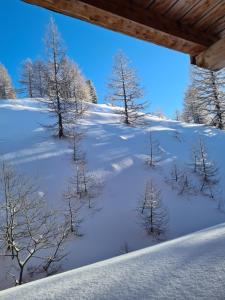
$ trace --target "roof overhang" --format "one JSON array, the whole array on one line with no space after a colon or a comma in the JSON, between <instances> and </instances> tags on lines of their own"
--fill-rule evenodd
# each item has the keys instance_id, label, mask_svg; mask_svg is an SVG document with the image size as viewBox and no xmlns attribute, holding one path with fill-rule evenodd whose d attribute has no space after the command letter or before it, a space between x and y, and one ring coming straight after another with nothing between
<instances>
[{"instance_id":1,"label":"roof overhang","mask_svg":"<svg viewBox=\"0 0 225 300\"><path fill-rule=\"evenodd\" d=\"M22 0L28 3L38 5L56 12L87 21L100 26L119 32L172 49L186 53L192 57L191 62L201 67L213 70L217 70L225 67L225 0L200 0L191 0L187 1L181 0L139 0L107 0Z\"/></svg>"}]
</instances>

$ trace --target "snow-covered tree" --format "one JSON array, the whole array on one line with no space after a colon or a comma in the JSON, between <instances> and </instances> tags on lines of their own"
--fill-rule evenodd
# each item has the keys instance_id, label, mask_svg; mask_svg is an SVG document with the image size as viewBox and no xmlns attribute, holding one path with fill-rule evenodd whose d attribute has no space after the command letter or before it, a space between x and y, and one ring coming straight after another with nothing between
<instances>
[{"instance_id":1,"label":"snow-covered tree","mask_svg":"<svg viewBox=\"0 0 225 300\"><path fill-rule=\"evenodd\" d=\"M120 111L123 117L124 124L131 124L135 122L140 117L140 113L144 108L146 104L139 102L143 95L143 90L140 85L135 70L130 66L130 62L126 56L124 55L122 51L119 51L115 58L115 62L113 68L112 75L108 83L109 93L107 99L112 102L122 106L122 108Z\"/></svg>"},{"instance_id":2,"label":"snow-covered tree","mask_svg":"<svg viewBox=\"0 0 225 300\"><path fill-rule=\"evenodd\" d=\"M19 91L27 97L32 98L34 97L34 75L33 64L32 60L28 58L22 64L21 72L19 82L21 87Z\"/></svg>"},{"instance_id":3,"label":"snow-covered tree","mask_svg":"<svg viewBox=\"0 0 225 300\"><path fill-rule=\"evenodd\" d=\"M218 168L216 167L214 162L209 159L205 144L204 143L201 137L198 142L195 146L193 153L194 153L193 158L193 168L194 172L196 172L200 178L201 184L200 191L205 192L203 191L208 192L210 197L214 199L213 188L219 183L218 172Z\"/></svg>"},{"instance_id":4,"label":"snow-covered tree","mask_svg":"<svg viewBox=\"0 0 225 300\"><path fill-rule=\"evenodd\" d=\"M182 112L181 114L180 110L176 109L174 113L174 119L177 121L182 121Z\"/></svg>"},{"instance_id":5,"label":"snow-covered tree","mask_svg":"<svg viewBox=\"0 0 225 300\"><path fill-rule=\"evenodd\" d=\"M148 147L147 145L148 152L148 156L146 160L147 165L148 165L151 167L153 167L157 165L157 163L161 161L162 159L163 152L161 148L159 143L153 136L152 130L150 128L149 132Z\"/></svg>"},{"instance_id":6,"label":"snow-covered tree","mask_svg":"<svg viewBox=\"0 0 225 300\"><path fill-rule=\"evenodd\" d=\"M86 82L87 86L87 88L89 96L89 101L92 103L97 104L97 97L96 90L92 81L91 80L87 80Z\"/></svg>"},{"instance_id":7,"label":"snow-covered tree","mask_svg":"<svg viewBox=\"0 0 225 300\"><path fill-rule=\"evenodd\" d=\"M83 116L87 108L86 102L90 101L89 100L89 93L85 78L84 77L82 73L77 64L72 61L68 59L67 58L65 66L65 70L68 76L65 81L64 88L65 86L67 87L65 91L66 93L70 93L66 97L70 98L74 113L73 115L73 119L75 123Z\"/></svg>"},{"instance_id":8,"label":"snow-covered tree","mask_svg":"<svg viewBox=\"0 0 225 300\"><path fill-rule=\"evenodd\" d=\"M139 209L140 212L143 219L143 223L146 230L149 235L158 236L164 234L166 231L168 223L168 213L165 207L163 206L161 192L153 182L154 181L150 180L146 182L144 195L141 198Z\"/></svg>"},{"instance_id":9,"label":"snow-covered tree","mask_svg":"<svg viewBox=\"0 0 225 300\"><path fill-rule=\"evenodd\" d=\"M59 262L64 255L58 255L65 239L62 239L62 232L66 233L67 227L63 225L55 212L50 210L46 207L44 197L39 193L35 184L29 179L22 174L19 174L10 167L3 164L0 174L0 255L11 258L12 264L19 273L14 275L16 279L16 284L22 284L25 271L30 264L31 261L39 259L42 260L47 258L51 260L51 264L56 261ZM61 242L59 243L59 238Z\"/></svg>"},{"instance_id":10,"label":"snow-covered tree","mask_svg":"<svg viewBox=\"0 0 225 300\"><path fill-rule=\"evenodd\" d=\"M33 87L34 85L34 91L33 93L35 97L45 98L47 91L47 69L46 64L43 60L39 59L33 62L33 72L34 82Z\"/></svg>"},{"instance_id":11,"label":"snow-covered tree","mask_svg":"<svg viewBox=\"0 0 225 300\"><path fill-rule=\"evenodd\" d=\"M184 104L183 117L184 121L210 125L215 126L220 129L223 129L225 120L225 100L224 93L225 79L225 75L224 70L219 72L215 72L205 69L199 68L195 66L191 68L191 83L185 95Z\"/></svg>"},{"instance_id":12,"label":"snow-covered tree","mask_svg":"<svg viewBox=\"0 0 225 300\"><path fill-rule=\"evenodd\" d=\"M0 99L12 99L16 98L15 92L13 86L12 87L12 82L7 70L4 65L0 64Z\"/></svg>"},{"instance_id":13,"label":"snow-covered tree","mask_svg":"<svg viewBox=\"0 0 225 300\"><path fill-rule=\"evenodd\" d=\"M203 107L202 102L200 102L199 94L197 89L191 84L185 93L183 108L182 118L185 122L190 123L202 124L206 123L206 119L205 110Z\"/></svg>"}]
</instances>

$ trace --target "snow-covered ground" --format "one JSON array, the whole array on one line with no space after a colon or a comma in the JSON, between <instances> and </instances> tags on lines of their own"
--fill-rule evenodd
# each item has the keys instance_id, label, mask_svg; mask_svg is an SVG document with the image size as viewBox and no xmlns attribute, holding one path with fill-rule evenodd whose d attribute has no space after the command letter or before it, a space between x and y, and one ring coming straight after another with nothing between
<instances>
[{"instance_id":1,"label":"snow-covered ground","mask_svg":"<svg viewBox=\"0 0 225 300\"><path fill-rule=\"evenodd\" d=\"M107 300L116 299L120 300L143 299L176 299L180 300L187 299L203 299L207 300L212 299L224 299L225 289L225 224L220 225L167 242L140 250L101 262L57 275L21 286L0 292L0 300L7 300L15 299L19 300L34 299L44 300L57 299Z\"/></svg>"},{"instance_id":2,"label":"snow-covered ground","mask_svg":"<svg viewBox=\"0 0 225 300\"><path fill-rule=\"evenodd\" d=\"M92 104L82 123L82 129L86 133L83 143L83 147L87 155L89 169L102 177L104 184L101 194L95 201L95 208L82 210L83 221L80 230L83 236L69 241L66 246L67 256L62 263L61 271L65 271L119 255L126 243L130 252L157 243L146 234L137 211L138 202L143 191L146 180L153 178L154 182L162 189L163 202L169 213L169 221L166 239L172 239L214 225L225 222L225 215L223 211L218 209L218 202L201 195L177 195L177 191L172 189L165 181L174 160L182 167L187 167L191 159L191 150L200 135L204 138L210 157L219 166L220 184L219 200L223 201L225 189L225 162L224 158L225 140L225 132L220 131L209 127L197 125L190 125L170 120L164 120L151 116L146 116L146 125L138 127L129 127L120 123L120 118L110 106ZM41 124L49 124L49 117L46 111L36 100L0 101L0 151L1 159L23 172L38 180L41 190L45 193L49 206L57 208L62 206L62 196L72 172L71 151L67 140L59 140L51 136L50 132L45 130ZM159 141L164 153L163 159L157 168L151 169L146 166L145 161L148 150L147 146L150 126L153 136ZM135 257L139 256L147 259L151 260L151 250L157 258L157 251L161 246L157 246L151 249L128 255L123 264L130 260L134 265L131 269L135 272L141 272L135 270ZM12 283L7 268L7 263L4 258L0 258L0 268L7 271L0 272L0 288L9 287ZM177 269L183 268L177 276L181 276L186 269L185 264L188 260L188 249L181 265L182 251L181 243L179 243L180 265L168 260L170 270L175 274ZM165 255L157 264L165 263L167 250L161 245ZM172 280L168 286L164 283L166 291L172 284ZM224 231L223 227L218 227L219 232ZM175 275L174 282L180 283ZM163 278L163 271L158 276ZM209 276L203 272L201 276ZM122 260L118 258L115 262Z\"/></svg>"}]
</instances>

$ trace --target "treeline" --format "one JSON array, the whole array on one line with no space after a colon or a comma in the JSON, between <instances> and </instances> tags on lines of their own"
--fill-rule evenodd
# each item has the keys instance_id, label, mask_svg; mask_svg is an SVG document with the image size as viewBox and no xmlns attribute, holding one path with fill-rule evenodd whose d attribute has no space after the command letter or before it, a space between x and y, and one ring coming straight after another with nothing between
<instances>
[{"instance_id":1,"label":"treeline","mask_svg":"<svg viewBox=\"0 0 225 300\"><path fill-rule=\"evenodd\" d=\"M177 111L175 116L177 120L181 120L190 123L204 124L214 126L220 129L225 129L225 74L224 70L216 72L213 71L192 66L191 69L191 82L187 89L185 94L183 106L183 110L181 114Z\"/></svg>"},{"instance_id":2,"label":"treeline","mask_svg":"<svg viewBox=\"0 0 225 300\"><path fill-rule=\"evenodd\" d=\"M76 63L68 57L64 45L64 43L59 33L53 18L51 18L44 39L45 49L46 56L40 59L32 60L29 58L22 63L19 79L19 87L17 90L13 87L11 79L5 67L0 64L0 99L5 99L16 98L16 93L17 93L25 97L34 98L51 98L53 87L57 90L58 96L67 98L82 97L82 100L88 102L97 103L97 97L95 88L92 81L85 79L81 71Z\"/></svg>"}]
</instances>

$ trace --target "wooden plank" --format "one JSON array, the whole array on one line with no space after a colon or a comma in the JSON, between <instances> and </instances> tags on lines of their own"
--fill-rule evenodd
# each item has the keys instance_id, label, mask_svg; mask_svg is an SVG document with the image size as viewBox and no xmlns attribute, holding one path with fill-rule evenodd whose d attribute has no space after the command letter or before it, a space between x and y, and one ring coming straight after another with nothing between
<instances>
[{"instance_id":1,"label":"wooden plank","mask_svg":"<svg viewBox=\"0 0 225 300\"><path fill-rule=\"evenodd\" d=\"M216 25L215 21L224 16L225 12L225 2L223 1L224 2L220 2L212 8L205 12L205 14L201 17L196 20L192 25L199 29L200 30L204 31L208 26L208 24L214 24L213 29L217 28L216 27Z\"/></svg>"},{"instance_id":2,"label":"wooden plank","mask_svg":"<svg viewBox=\"0 0 225 300\"><path fill-rule=\"evenodd\" d=\"M179 0L173 8L168 12L167 12L165 16L171 19L173 19L178 20L192 9L198 4L199 0L188 0L182 1L184 0Z\"/></svg>"},{"instance_id":3,"label":"wooden plank","mask_svg":"<svg viewBox=\"0 0 225 300\"><path fill-rule=\"evenodd\" d=\"M34 4L39 5L52 10L74 17L111 29L115 31L124 33L128 35L160 45L194 55L196 55L219 39L215 36L207 35L201 32L192 31L189 27L182 26L182 25L167 19L153 12L143 9L129 1L114 0L110 1L100 0L47 0L23 0L23 1Z\"/></svg>"},{"instance_id":4,"label":"wooden plank","mask_svg":"<svg viewBox=\"0 0 225 300\"><path fill-rule=\"evenodd\" d=\"M164 14L169 7L173 4L174 0L168 0L160 1L162 0L158 0L151 2L149 6L148 5L148 9L159 13L162 15Z\"/></svg>"},{"instance_id":5,"label":"wooden plank","mask_svg":"<svg viewBox=\"0 0 225 300\"><path fill-rule=\"evenodd\" d=\"M207 68L216 71L225 67L225 38L223 38L197 56L193 59L194 64L195 64L200 67Z\"/></svg>"},{"instance_id":6,"label":"wooden plank","mask_svg":"<svg viewBox=\"0 0 225 300\"><path fill-rule=\"evenodd\" d=\"M189 11L188 11L179 19L182 23L183 24L191 25L197 21L200 17L206 13L211 9L217 4L220 3L221 0L198 0L197 4L193 7L191 7Z\"/></svg>"}]
</instances>

